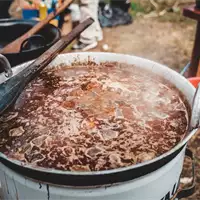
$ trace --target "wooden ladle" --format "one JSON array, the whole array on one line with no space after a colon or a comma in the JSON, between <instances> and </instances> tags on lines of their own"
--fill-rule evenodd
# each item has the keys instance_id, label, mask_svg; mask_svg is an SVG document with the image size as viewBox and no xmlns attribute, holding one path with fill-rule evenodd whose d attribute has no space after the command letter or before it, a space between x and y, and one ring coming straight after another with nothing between
<instances>
[{"instance_id":1,"label":"wooden ladle","mask_svg":"<svg viewBox=\"0 0 200 200\"><path fill-rule=\"evenodd\" d=\"M61 6L54 12L54 11L49 14L45 19L39 22L32 28L27 32L18 38L7 45L2 49L0 51L1 54L13 53L17 53L20 52L20 49L23 42L24 41L35 34L36 33L40 30L46 25L53 19L67 8L73 1L74 0L65 0Z\"/></svg>"}]
</instances>

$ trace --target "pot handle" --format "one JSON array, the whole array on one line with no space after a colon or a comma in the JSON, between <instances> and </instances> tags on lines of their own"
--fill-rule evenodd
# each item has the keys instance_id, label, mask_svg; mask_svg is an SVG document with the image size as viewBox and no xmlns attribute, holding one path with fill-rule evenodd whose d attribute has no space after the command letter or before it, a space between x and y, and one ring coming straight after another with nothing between
<instances>
[{"instance_id":1,"label":"pot handle","mask_svg":"<svg viewBox=\"0 0 200 200\"><path fill-rule=\"evenodd\" d=\"M193 99L192 112L190 124L190 128L189 126L190 131L195 130L193 129L198 129L200 126L200 83L197 88Z\"/></svg>"},{"instance_id":2,"label":"pot handle","mask_svg":"<svg viewBox=\"0 0 200 200\"><path fill-rule=\"evenodd\" d=\"M3 68L5 75L7 78L10 78L13 74L11 66L7 58L1 54L0 55L0 67Z\"/></svg>"},{"instance_id":3,"label":"pot handle","mask_svg":"<svg viewBox=\"0 0 200 200\"><path fill-rule=\"evenodd\" d=\"M178 191L175 196L172 200L178 199L179 200L183 198L186 198L192 195L193 193L194 195L196 183L195 170L195 161L193 153L190 149L186 149L186 153L185 155L192 160L192 181L191 186L185 189L181 190Z\"/></svg>"},{"instance_id":4,"label":"pot handle","mask_svg":"<svg viewBox=\"0 0 200 200\"><path fill-rule=\"evenodd\" d=\"M25 48L27 44L31 46L34 40L35 39L36 39L40 40L42 44L41 47L45 47L46 49L47 43L46 45L46 40L42 35L36 34L38 35L34 35L28 38L22 42L20 49L20 53L24 51L25 50L27 50Z\"/></svg>"}]
</instances>

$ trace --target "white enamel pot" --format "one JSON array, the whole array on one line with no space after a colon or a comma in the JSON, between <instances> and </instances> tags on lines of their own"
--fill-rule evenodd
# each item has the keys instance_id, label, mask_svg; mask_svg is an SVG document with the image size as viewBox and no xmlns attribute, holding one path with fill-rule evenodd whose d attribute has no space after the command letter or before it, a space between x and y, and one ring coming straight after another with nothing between
<instances>
[{"instance_id":1,"label":"white enamel pot","mask_svg":"<svg viewBox=\"0 0 200 200\"><path fill-rule=\"evenodd\" d=\"M183 140L175 147L166 153L152 160L132 166L111 170L95 172L73 172L51 169L47 169L39 167L34 167L28 164L21 163L21 161L13 160L0 153L0 174L2 199L45 199L92 200L150 200L169 200L173 198L180 199L189 195L194 191L194 178L192 187L182 191L178 191L179 182L184 160L185 154L192 158L192 154L188 149L186 152L187 143L191 137L195 134L199 125L199 112L194 112L193 117L192 124L196 126L190 129ZM62 64L69 65L75 62L82 62L93 61L97 63L108 61L121 62L129 64L133 64L140 68L146 69L163 77L175 85L185 96L192 108L195 89L186 79L176 72L162 65L146 59L128 55L108 53L71 53L59 55L48 67L54 67ZM15 75L30 64L30 62L13 68L13 74ZM4 74L0 74L0 85L7 79ZM199 92L196 92L196 104L198 107Z\"/></svg>"}]
</instances>

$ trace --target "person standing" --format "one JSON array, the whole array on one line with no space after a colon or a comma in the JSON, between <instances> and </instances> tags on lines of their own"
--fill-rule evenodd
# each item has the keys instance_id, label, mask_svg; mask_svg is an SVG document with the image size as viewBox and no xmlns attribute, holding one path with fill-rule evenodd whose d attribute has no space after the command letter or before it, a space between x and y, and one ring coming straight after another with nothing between
<instances>
[{"instance_id":1,"label":"person standing","mask_svg":"<svg viewBox=\"0 0 200 200\"><path fill-rule=\"evenodd\" d=\"M72 48L73 50L80 51L86 51L94 48L99 44L97 43L103 39L103 35L102 30L99 23L98 18L98 12L99 0L80 0L80 5L79 3L80 8L80 12L81 18L80 23L89 17L92 17L95 21L94 23L81 34L79 39L77 43Z\"/></svg>"}]
</instances>

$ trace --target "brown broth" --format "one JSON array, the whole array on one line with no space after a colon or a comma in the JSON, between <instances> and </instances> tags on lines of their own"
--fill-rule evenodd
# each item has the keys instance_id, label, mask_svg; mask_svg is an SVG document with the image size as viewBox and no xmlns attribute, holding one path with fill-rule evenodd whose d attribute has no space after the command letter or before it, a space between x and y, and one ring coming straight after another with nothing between
<instances>
[{"instance_id":1,"label":"brown broth","mask_svg":"<svg viewBox=\"0 0 200 200\"><path fill-rule=\"evenodd\" d=\"M113 169L132 165L152 159L168 151L180 142L186 133L188 122L189 111L187 103L183 96L175 87L165 80L148 71L140 69L134 66L120 63L103 63L99 65L94 64L57 67L53 69L48 69L28 85L17 101L13 110L0 117L0 151L12 158L41 167L75 171L95 171Z\"/></svg>"}]
</instances>

